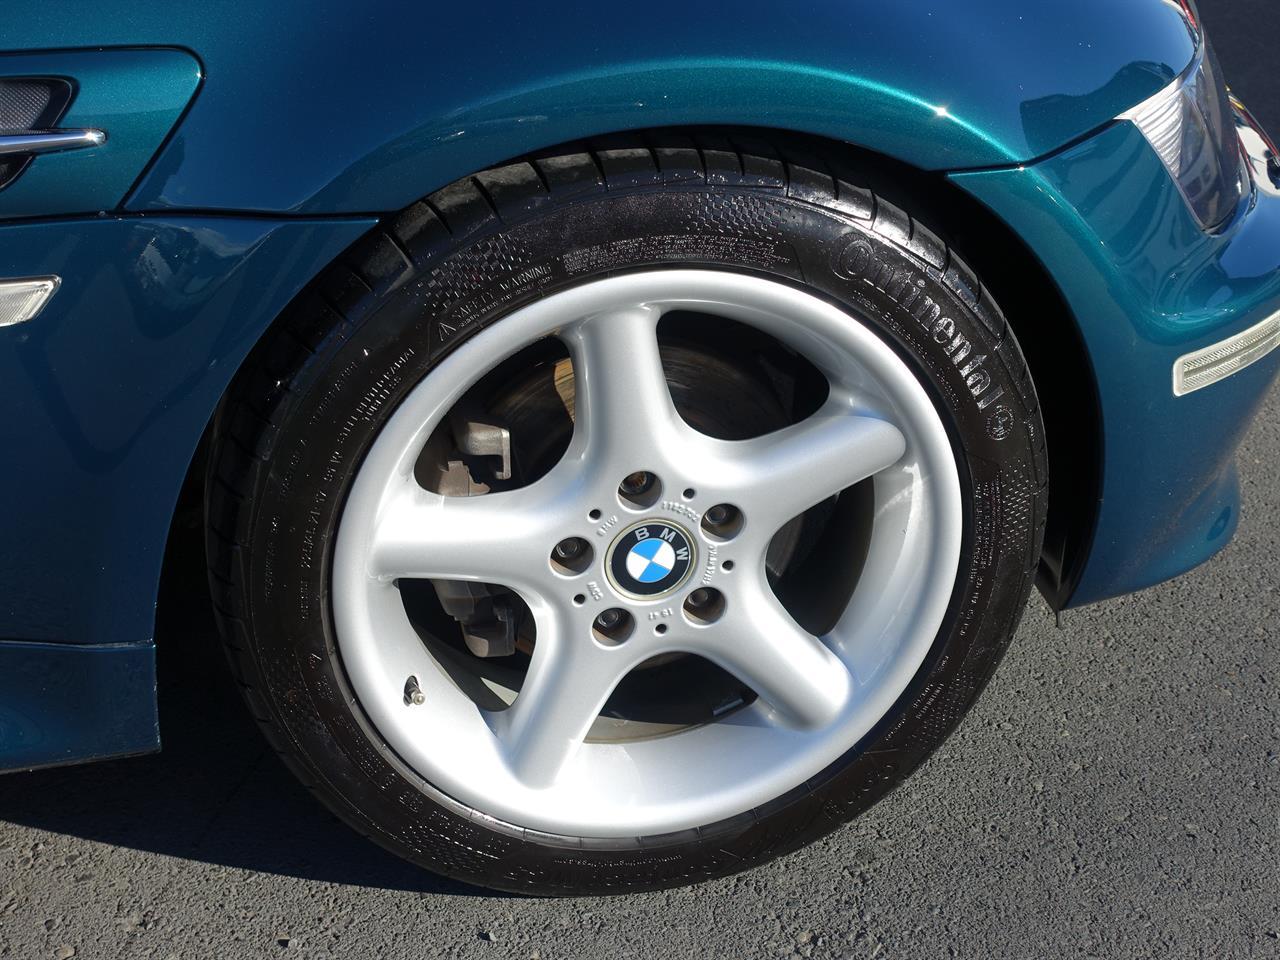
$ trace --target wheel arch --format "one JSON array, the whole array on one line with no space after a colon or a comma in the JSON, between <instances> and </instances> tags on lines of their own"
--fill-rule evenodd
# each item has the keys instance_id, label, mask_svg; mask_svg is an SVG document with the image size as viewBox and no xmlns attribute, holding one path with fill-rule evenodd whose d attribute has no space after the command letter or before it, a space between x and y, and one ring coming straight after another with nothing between
<instances>
[{"instance_id":1,"label":"wheel arch","mask_svg":"<svg viewBox=\"0 0 1280 960\"><path fill-rule=\"evenodd\" d=\"M235 15L211 16L204 5L184 4L151 24L76 22L34 13L34 0L18 0L16 45L49 48L110 44L184 43L199 52L209 78L190 114L127 201L128 210L214 209L314 215L395 210L430 192L432 182L449 182L519 152L608 130L716 123L785 127L857 143L925 169L967 169L1029 161L1084 135L1170 83L1194 57L1195 43L1177 6L1162 0L1087 0L1029 5L996 0L947 5L930 0L853 4L832 0L752 18L725 4L658 5L639 18L630 7L596 8L589 19L573 6L497 4L493 28L481 29L469 8L373 1L358 16L335 14L331 29L297 34L314 12L299 0L272 3L248 36Z\"/></svg>"},{"instance_id":2,"label":"wheel arch","mask_svg":"<svg viewBox=\"0 0 1280 960\"><path fill-rule=\"evenodd\" d=\"M999 303L1025 354L1042 406L1050 459L1050 507L1038 585L1053 609L1066 605L1090 547L1101 480L1101 422L1093 371L1077 324L1055 282L1038 258L1002 219L939 173L926 171L841 141L775 128L701 127L627 130L559 144L509 158L497 167L565 153L639 147L653 148L671 138L712 146L727 142L747 150L770 145L794 162L818 167L870 188L895 203L924 210L932 227L961 252ZM209 431L239 372L251 361L248 355L230 377L187 469L182 500L188 512L176 510L170 526L166 556L181 548L180 538L197 534L188 511L204 502ZM316 273L316 277L256 337L260 345L286 317L293 302L305 296L334 264L353 265L382 232L376 226Z\"/></svg>"}]
</instances>

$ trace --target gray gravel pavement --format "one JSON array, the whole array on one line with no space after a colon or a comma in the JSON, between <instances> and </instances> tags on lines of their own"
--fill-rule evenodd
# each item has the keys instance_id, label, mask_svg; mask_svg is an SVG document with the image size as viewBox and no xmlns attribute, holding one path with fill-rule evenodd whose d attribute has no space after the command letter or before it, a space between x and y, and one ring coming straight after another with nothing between
<instances>
[{"instance_id":1,"label":"gray gravel pavement","mask_svg":"<svg viewBox=\"0 0 1280 960\"><path fill-rule=\"evenodd\" d=\"M199 583L198 557L186 557L168 586L160 630L164 753L153 757L0 778L0 958L481 957L489 958L842 957L1280 957L1280 594L1276 587L1280 510L1280 392L1274 392L1241 452L1245 513L1238 539L1224 554L1189 576L1144 593L1069 614L1061 632L1037 597L997 678L954 738L908 783L862 819L803 852L742 876L689 889L605 900L544 900L493 896L422 874L355 836L295 785L248 722L219 657ZM1280 108L1274 79L1251 65L1256 36L1232 37L1223 11L1268 8L1275 0L1201 3L1238 87L1264 116Z\"/></svg>"},{"instance_id":2,"label":"gray gravel pavement","mask_svg":"<svg viewBox=\"0 0 1280 960\"><path fill-rule=\"evenodd\" d=\"M1037 598L996 680L954 738L911 781L862 819L802 853L742 876L689 889L624 898L566 901L491 896L421 874L354 836L294 784L245 718L220 662L204 609L183 615L183 584L172 585L162 638L164 753L155 757L0 778L0 957L170 958L309 957L661 958L666 957L1280 957L1280 594L1276 587L1280 508L1280 397L1274 392L1242 451L1246 513L1239 538L1226 552L1193 574L1143 594L1070 614L1061 632ZM193 557L185 575L199 582Z\"/></svg>"}]
</instances>

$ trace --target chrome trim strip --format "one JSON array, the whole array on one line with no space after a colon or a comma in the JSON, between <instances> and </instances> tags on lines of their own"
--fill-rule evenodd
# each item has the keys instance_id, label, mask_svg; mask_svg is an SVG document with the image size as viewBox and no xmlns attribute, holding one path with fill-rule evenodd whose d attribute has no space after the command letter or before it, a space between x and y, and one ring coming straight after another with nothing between
<instances>
[{"instance_id":1,"label":"chrome trim strip","mask_svg":"<svg viewBox=\"0 0 1280 960\"><path fill-rule=\"evenodd\" d=\"M87 129L81 130L24 131L16 133L0 133L0 156L16 154L40 154L99 146L107 140L106 133L99 130Z\"/></svg>"},{"instance_id":2,"label":"chrome trim strip","mask_svg":"<svg viewBox=\"0 0 1280 960\"><path fill-rule=\"evenodd\" d=\"M0 328L21 324L37 316L60 287L61 277L51 276L0 280Z\"/></svg>"},{"instance_id":3,"label":"chrome trim strip","mask_svg":"<svg viewBox=\"0 0 1280 960\"><path fill-rule=\"evenodd\" d=\"M1175 396L1183 396L1218 382L1262 359L1280 345L1280 310L1259 323L1231 337L1202 349L1179 357L1173 365L1173 392Z\"/></svg>"}]
</instances>

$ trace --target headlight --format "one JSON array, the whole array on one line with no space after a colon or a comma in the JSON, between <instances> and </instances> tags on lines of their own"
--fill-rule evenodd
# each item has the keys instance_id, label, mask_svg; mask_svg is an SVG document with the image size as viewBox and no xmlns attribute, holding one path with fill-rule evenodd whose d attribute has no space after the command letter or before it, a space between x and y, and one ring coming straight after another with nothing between
<instances>
[{"instance_id":1,"label":"headlight","mask_svg":"<svg viewBox=\"0 0 1280 960\"><path fill-rule=\"evenodd\" d=\"M1249 186L1227 90L1214 55L1206 39L1196 30L1198 49L1195 61L1178 80L1118 119L1129 120L1139 128L1167 168L1203 229L1212 230L1228 218ZM1187 10L1188 22L1195 28L1194 12Z\"/></svg>"}]
</instances>

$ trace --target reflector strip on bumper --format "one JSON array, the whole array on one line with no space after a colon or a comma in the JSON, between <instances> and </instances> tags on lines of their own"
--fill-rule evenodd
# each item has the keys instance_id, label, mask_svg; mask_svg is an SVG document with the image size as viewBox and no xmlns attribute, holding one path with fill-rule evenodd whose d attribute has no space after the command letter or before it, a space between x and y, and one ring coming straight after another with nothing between
<instances>
[{"instance_id":1,"label":"reflector strip on bumper","mask_svg":"<svg viewBox=\"0 0 1280 960\"><path fill-rule=\"evenodd\" d=\"M1280 311L1261 322L1223 341L1178 358L1173 367L1173 392L1175 396L1182 396L1211 385L1241 370L1266 356L1280 344Z\"/></svg>"}]
</instances>

